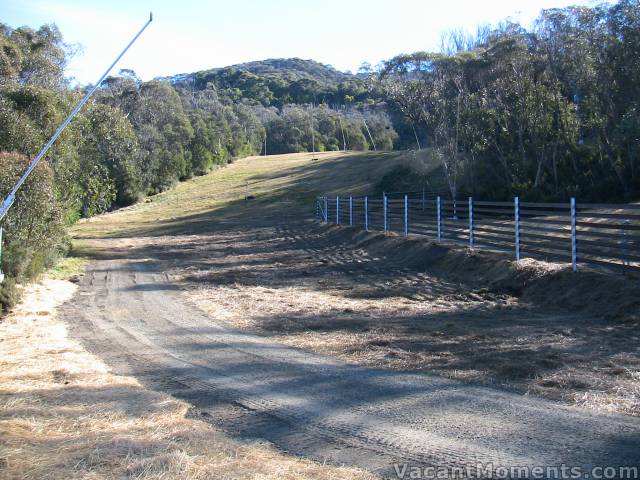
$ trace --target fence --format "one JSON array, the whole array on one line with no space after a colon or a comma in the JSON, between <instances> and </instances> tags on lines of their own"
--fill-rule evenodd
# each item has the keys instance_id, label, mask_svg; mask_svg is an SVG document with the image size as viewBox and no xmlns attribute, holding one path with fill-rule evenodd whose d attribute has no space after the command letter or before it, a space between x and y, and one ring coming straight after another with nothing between
<instances>
[{"instance_id":1,"label":"fence","mask_svg":"<svg viewBox=\"0 0 640 480\"><path fill-rule=\"evenodd\" d=\"M511 252L517 260L527 257L548 261L570 263L576 272L579 264L586 264L640 271L640 204L582 204L573 199L567 203L521 202L517 196L513 202L480 201L472 198L465 200L449 200L441 197L429 198L422 191L404 194L387 194L379 196L318 197L316 201L316 217L326 223L355 226L370 230L422 236L441 242L452 242L474 248Z\"/></svg>"}]
</instances>

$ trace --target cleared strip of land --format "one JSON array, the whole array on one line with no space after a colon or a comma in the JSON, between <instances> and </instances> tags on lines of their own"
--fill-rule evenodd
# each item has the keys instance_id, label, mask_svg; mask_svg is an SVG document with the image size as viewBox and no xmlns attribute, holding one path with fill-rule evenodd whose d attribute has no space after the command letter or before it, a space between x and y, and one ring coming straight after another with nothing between
<instances>
[{"instance_id":1,"label":"cleared strip of land","mask_svg":"<svg viewBox=\"0 0 640 480\"><path fill-rule=\"evenodd\" d=\"M638 418L638 406L637 280L583 271L576 276L561 266L531 262L514 263L503 257L452 249L425 242L318 225L310 220L315 194L339 190L370 191L383 172L405 160L397 155L323 155L318 161L307 155L246 159L209 175L185 183L138 206L81 223L74 229L76 254L92 259L78 291L62 308L73 337L122 375L133 377L150 391L169 393L191 404L193 415L242 440L268 439L281 449L317 459L388 473L392 460L454 466L485 459L497 465L534 465L566 462L583 465L601 462L637 463Z\"/></svg>"}]
</instances>

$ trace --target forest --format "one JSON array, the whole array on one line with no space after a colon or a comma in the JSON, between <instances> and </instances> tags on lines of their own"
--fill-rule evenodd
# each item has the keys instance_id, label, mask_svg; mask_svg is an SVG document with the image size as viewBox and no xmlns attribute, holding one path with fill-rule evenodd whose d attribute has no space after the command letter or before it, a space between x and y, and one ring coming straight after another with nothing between
<instances>
[{"instance_id":1,"label":"forest","mask_svg":"<svg viewBox=\"0 0 640 480\"><path fill-rule=\"evenodd\" d=\"M636 0L623 0L614 5L544 10L531 29L508 21L496 28L480 28L475 36L453 31L444 38L442 51L400 55L385 62L378 74L378 84L386 99L405 116L420 133L422 147L431 147L443 163L452 196L470 194L488 199L502 199L518 195L529 200L566 200L573 195L583 201L633 201L640 197L640 3Z\"/></svg>"},{"instance_id":2,"label":"forest","mask_svg":"<svg viewBox=\"0 0 640 480\"><path fill-rule=\"evenodd\" d=\"M584 201L636 201L640 195L640 0L622 0L615 4L545 10L530 28L508 21L496 26L481 27L473 36L457 30L444 35L441 50L399 55L376 66L364 65L356 76L307 59L273 59L143 81L129 69L107 79L90 102L69 126L20 193L4 224L2 268L8 277L0 290L0 305L11 305L16 281L37 275L70 247L65 228L80 219L125 206L172 187L176 183L248 155L331 150L384 150L425 149L441 162L451 196L473 195L480 198L500 200L517 194L528 200L564 200L573 195ZM4 195L87 89L65 77L65 67L73 52L55 25L13 28L0 24L0 193Z\"/></svg>"}]
</instances>

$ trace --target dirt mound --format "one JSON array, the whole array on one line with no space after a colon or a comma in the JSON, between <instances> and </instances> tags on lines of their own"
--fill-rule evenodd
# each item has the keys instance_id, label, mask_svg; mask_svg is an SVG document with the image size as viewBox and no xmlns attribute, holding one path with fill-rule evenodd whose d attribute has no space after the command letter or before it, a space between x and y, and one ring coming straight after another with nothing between
<instances>
[{"instance_id":1,"label":"dirt mound","mask_svg":"<svg viewBox=\"0 0 640 480\"><path fill-rule=\"evenodd\" d=\"M496 294L508 294L519 298L524 302L600 316L616 322L640 322L640 279L634 276L609 273L585 269L574 274L569 264L560 264L524 259L518 262L508 259L505 254L481 251L473 251L461 247L441 244L426 240L412 238L406 239L397 235L333 226L327 228L326 235L331 242L352 244L354 248L364 249L371 255L382 258L396 266L423 270L431 274L473 285Z\"/></svg>"}]
</instances>

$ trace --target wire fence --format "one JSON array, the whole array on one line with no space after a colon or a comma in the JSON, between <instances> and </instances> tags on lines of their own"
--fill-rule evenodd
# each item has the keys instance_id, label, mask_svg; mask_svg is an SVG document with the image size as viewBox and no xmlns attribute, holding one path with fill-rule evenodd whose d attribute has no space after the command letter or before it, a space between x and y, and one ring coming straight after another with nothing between
<instances>
[{"instance_id":1,"label":"wire fence","mask_svg":"<svg viewBox=\"0 0 640 480\"><path fill-rule=\"evenodd\" d=\"M524 257L570 264L575 272L581 263L631 271L640 271L640 204L599 204L579 203L573 198L567 203L521 202L517 196L512 202L481 201L470 198L463 200L451 200L427 195L423 192L395 193L378 196L323 196L316 199L316 216L320 221L410 236L421 236L435 241L463 244L473 249L477 248L511 253L517 261Z\"/></svg>"}]
</instances>

